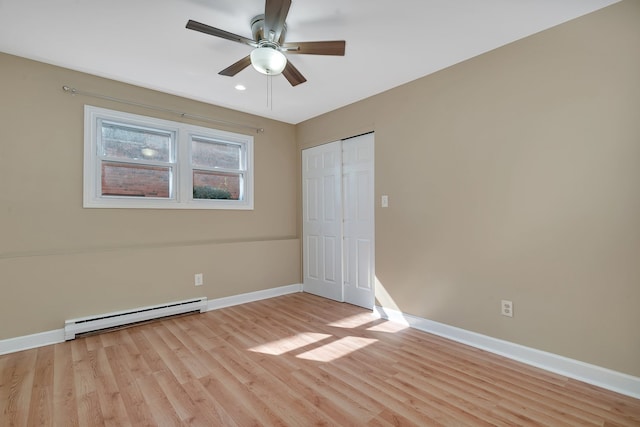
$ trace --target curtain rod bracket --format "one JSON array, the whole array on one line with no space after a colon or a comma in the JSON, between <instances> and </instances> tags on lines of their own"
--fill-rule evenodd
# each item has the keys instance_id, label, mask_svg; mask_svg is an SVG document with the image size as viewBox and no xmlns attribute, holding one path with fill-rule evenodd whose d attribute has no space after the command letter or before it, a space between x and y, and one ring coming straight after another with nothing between
<instances>
[{"instance_id":1,"label":"curtain rod bracket","mask_svg":"<svg viewBox=\"0 0 640 427\"><path fill-rule=\"evenodd\" d=\"M75 88L72 88L66 85L62 87L65 92L69 92L73 95L75 95L77 91Z\"/></svg>"}]
</instances>

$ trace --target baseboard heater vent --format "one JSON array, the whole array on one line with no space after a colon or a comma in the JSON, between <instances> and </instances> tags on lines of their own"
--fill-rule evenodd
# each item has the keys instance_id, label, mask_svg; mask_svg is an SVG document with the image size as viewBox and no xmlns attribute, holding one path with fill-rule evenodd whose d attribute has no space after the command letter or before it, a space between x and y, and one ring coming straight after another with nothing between
<instances>
[{"instance_id":1,"label":"baseboard heater vent","mask_svg":"<svg viewBox=\"0 0 640 427\"><path fill-rule=\"evenodd\" d=\"M81 318L73 319L65 321L65 340L72 340L79 334L98 331L140 322L179 314L183 314L193 312L205 312L207 307L207 297L196 299L174 302L128 310Z\"/></svg>"}]
</instances>

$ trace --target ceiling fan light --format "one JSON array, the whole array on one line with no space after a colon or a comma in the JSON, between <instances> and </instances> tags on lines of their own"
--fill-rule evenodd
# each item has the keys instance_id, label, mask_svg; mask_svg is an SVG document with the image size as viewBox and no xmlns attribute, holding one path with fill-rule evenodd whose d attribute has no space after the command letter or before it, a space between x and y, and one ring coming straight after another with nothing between
<instances>
[{"instance_id":1,"label":"ceiling fan light","mask_svg":"<svg viewBox=\"0 0 640 427\"><path fill-rule=\"evenodd\" d=\"M260 47L253 50L250 55L252 66L260 73L268 75L278 75L283 71L287 63L287 59L283 53L271 47Z\"/></svg>"}]
</instances>

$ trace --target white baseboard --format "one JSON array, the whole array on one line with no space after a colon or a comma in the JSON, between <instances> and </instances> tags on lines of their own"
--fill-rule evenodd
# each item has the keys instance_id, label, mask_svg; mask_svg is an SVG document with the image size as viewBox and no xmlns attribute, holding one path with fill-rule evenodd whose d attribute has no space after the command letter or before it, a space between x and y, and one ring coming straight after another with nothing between
<instances>
[{"instance_id":1,"label":"white baseboard","mask_svg":"<svg viewBox=\"0 0 640 427\"><path fill-rule=\"evenodd\" d=\"M558 355L502 340L415 316L406 314L396 310L376 306L374 310L376 314L382 318L401 323L416 329L436 335L518 361L533 366L571 378L629 396L640 399L640 378Z\"/></svg>"},{"instance_id":2,"label":"white baseboard","mask_svg":"<svg viewBox=\"0 0 640 427\"><path fill-rule=\"evenodd\" d=\"M2 340L0 340L0 355L26 350L38 347L60 343L65 341L65 337L64 328L23 336Z\"/></svg>"},{"instance_id":3,"label":"white baseboard","mask_svg":"<svg viewBox=\"0 0 640 427\"><path fill-rule=\"evenodd\" d=\"M0 340L0 355L16 352L49 345L60 343L65 341L65 333L64 328L18 337ZM300 292L302 288L302 284L295 284L275 288L211 300L208 300L206 309L207 311L221 308L260 300L293 293Z\"/></svg>"},{"instance_id":4,"label":"white baseboard","mask_svg":"<svg viewBox=\"0 0 640 427\"><path fill-rule=\"evenodd\" d=\"M294 293L301 292L302 290L302 284L295 284L258 291L221 298L208 301L207 311L213 310L251 302L262 300Z\"/></svg>"}]
</instances>

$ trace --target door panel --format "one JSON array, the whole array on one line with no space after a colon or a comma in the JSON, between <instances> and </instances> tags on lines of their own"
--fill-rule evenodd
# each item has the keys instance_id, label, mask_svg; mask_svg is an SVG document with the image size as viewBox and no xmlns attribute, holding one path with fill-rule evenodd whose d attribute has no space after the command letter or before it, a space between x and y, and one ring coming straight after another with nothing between
<instances>
[{"instance_id":1,"label":"door panel","mask_svg":"<svg viewBox=\"0 0 640 427\"><path fill-rule=\"evenodd\" d=\"M344 296L346 302L367 308L372 309L374 304L374 262L375 258L374 245L374 134L368 134L343 141L343 199L344 271Z\"/></svg>"},{"instance_id":2,"label":"door panel","mask_svg":"<svg viewBox=\"0 0 640 427\"><path fill-rule=\"evenodd\" d=\"M307 267L306 274L311 278L315 279L319 279L320 275L318 269L318 262L316 261L318 258L319 247L318 236L309 236L306 240L305 255L307 260L311 260L313 262L306 262Z\"/></svg>"},{"instance_id":3,"label":"door panel","mask_svg":"<svg viewBox=\"0 0 640 427\"><path fill-rule=\"evenodd\" d=\"M342 158L341 141L304 150L302 151L303 177L303 246L306 250L303 259L303 291L339 301L343 301L342 269L342 204L341 181Z\"/></svg>"}]
</instances>

